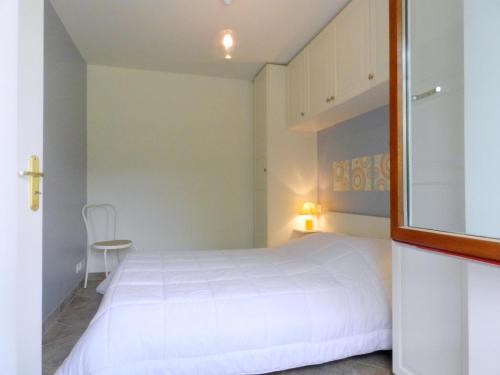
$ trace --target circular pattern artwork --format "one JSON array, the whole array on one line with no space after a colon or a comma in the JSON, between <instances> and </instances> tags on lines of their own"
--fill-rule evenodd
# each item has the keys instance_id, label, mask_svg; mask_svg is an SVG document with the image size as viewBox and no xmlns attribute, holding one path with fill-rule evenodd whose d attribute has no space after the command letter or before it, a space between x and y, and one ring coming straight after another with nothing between
<instances>
[{"instance_id":1,"label":"circular pattern artwork","mask_svg":"<svg viewBox=\"0 0 500 375\"><path fill-rule=\"evenodd\" d=\"M374 155L333 162L333 192L360 191L390 191L390 158L389 154L377 154Z\"/></svg>"},{"instance_id":2,"label":"circular pattern artwork","mask_svg":"<svg viewBox=\"0 0 500 375\"><path fill-rule=\"evenodd\" d=\"M367 177L365 171L361 168L354 168L352 171L352 189L356 191L365 190L365 189L367 182Z\"/></svg>"},{"instance_id":3,"label":"circular pattern artwork","mask_svg":"<svg viewBox=\"0 0 500 375\"><path fill-rule=\"evenodd\" d=\"M384 178L389 179L390 177L390 159L389 154L384 154L380 156L379 167L381 173Z\"/></svg>"}]
</instances>

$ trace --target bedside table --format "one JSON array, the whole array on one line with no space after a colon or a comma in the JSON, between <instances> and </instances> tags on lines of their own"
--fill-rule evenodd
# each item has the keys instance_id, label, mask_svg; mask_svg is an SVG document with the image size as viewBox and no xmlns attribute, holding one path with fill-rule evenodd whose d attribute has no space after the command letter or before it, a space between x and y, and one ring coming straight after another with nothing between
<instances>
[{"instance_id":1,"label":"bedside table","mask_svg":"<svg viewBox=\"0 0 500 375\"><path fill-rule=\"evenodd\" d=\"M295 228L292 230L298 234L303 235L317 233L322 233L323 231L319 229L314 230L310 230L300 229Z\"/></svg>"}]
</instances>

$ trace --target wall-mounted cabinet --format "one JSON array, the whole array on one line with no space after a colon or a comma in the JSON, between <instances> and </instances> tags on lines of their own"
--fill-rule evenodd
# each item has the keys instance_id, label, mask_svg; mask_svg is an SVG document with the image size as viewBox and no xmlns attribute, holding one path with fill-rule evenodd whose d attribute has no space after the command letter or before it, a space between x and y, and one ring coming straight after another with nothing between
<instances>
[{"instance_id":1,"label":"wall-mounted cabinet","mask_svg":"<svg viewBox=\"0 0 500 375\"><path fill-rule=\"evenodd\" d=\"M310 113L319 113L329 109L334 105L337 93L336 80L336 63L334 55L335 51L335 24L333 23L326 28L312 41L308 47L309 55L309 67L308 71L309 85Z\"/></svg>"},{"instance_id":2,"label":"wall-mounted cabinet","mask_svg":"<svg viewBox=\"0 0 500 375\"><path fill-rule=\"evenodd\" d=\"M288 123L297 123L307 117L309 113L309 79L308 75L309 67L309 50L306 48L297 55L290 63L287 68L286 77L287 75L287 88L288 98L287 102L288 114Z\"/></svg>"},{"instance_id":3,"label":"wall-mounted cabinet","mask_svg":"<svg viewBox=\"0 0 500 375\"><path fill-rule=\"evenodd\" d=\"M339 90L338 95L338 103L343 102L364 92L369 89L371 76L370 59L370 0L353 0L335 19L333 22L336 26L336 45L335 58L337 65L338 86Z\"/></svg>"},{"instance_id":4,"label":"wall-mounted cabinet","mask_svg":"<svg viewBox=\"0 0 500 375\"><path fill-rule=\"evenodd\" d=\"M388 7L388 0L354 0L298 55L292 60L288 67L288 126L293 129L315 131L328 127L388 103L389 54Z\"/></svg>"}]
</instances>

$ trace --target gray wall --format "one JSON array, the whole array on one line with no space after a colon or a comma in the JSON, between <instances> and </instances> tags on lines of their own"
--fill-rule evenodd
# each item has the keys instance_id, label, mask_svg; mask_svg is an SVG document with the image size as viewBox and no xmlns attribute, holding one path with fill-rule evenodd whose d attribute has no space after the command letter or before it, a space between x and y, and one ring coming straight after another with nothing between
<instances>
[{"instance_id":1,"label":"gray wall","mask_svg":"<svg viewBox=\"0 0 500 375\"><path fill-rule=\"evenodd\" d=\"M349 160L354 158L385 153L389 152L389 115L388 106L385 106L324 130L318 133L318 190L319 202L325 211L335 211L389 217L389 191L355 191L333 192L333 161Z\"/></svg>"},{"instance_id":2,"label":"gray wall","mask_svg":"<svg viewBox=\"0 0 500 375\"><path fill-rule=\"evenodd\" d=\"M44 320L70 292L82 278L83 273L75 274L76 264L85 258L86 236L80 213L82 207L86 201L86 64L67 33L49 1L45 1L44 100L44 151L43 166L45 174L43 192L43 316Z\"/></svg>"}]
</instances>

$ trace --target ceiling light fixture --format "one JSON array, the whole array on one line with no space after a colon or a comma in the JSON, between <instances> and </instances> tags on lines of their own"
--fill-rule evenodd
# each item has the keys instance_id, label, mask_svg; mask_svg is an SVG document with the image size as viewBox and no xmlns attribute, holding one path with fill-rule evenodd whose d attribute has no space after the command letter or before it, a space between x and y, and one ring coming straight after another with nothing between
<instances>
[{"instance_id":1,"label":"ceiling light fixture","mask_svg":"<svg viewBox=\"0 0 500 375\"><path fill-rule=\"evenodd\" d=\"M229 6L229 4L230 6L233 0L223 0L225 5Z\"/></svg>"},{"instance_id":2,"label":"ceiling light fixture","mask_svg":"<svg viewBox=\"0 0 500 375\"><path fill-rule=\"evenodd\" d=\"M230 59L233 57L235 49L235 45L236 45L234 33L231 29L226 29L222 31L220 41L220 45L221 55L226 59Z\"/></svg>"},{"instance_id":3,"label":"ceiling light fixture","mask_svg":"<svg viewBox=\"0 0 500 375\"><path fill-rule=\"evenodd\" d=\"M224 34L222 43L223 43L224 48L227 50L233 47L234 43L233 36L232 38L232 33L228 33L228 32Z\"/></svg>"}]
</instances>

